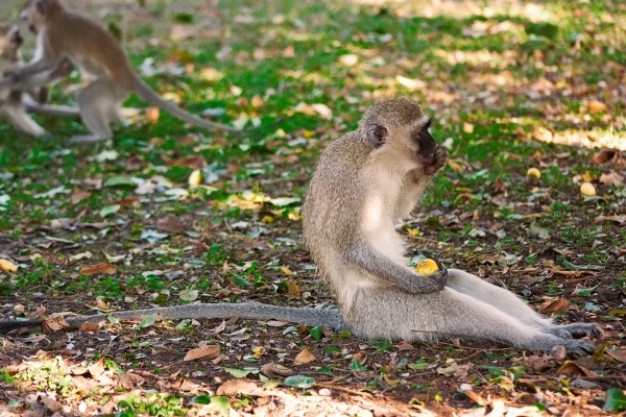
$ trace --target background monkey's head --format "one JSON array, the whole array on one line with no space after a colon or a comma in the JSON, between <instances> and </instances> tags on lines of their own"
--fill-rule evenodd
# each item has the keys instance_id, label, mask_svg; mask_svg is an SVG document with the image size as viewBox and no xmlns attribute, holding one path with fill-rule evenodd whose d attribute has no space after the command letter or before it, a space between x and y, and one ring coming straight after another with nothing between
<instances>
[{"instance_id":1,"label":"background monkey's head","mask_svg":"<svg viewBox=\"0 0 626 417\"><path fill-rule=\"evenodd\" d=\"M438 164L436 153L438 146L428 130L431 122L430 118L423 113L419 105L407 99L400 98L384 101L376 104L365 114L360 123L359 129L360 135L373 149L371 155L375 157L389 158L390 164L397 164L397 168L404 170L410 170L422 167L428 172L428 168Z\"/></svg>"},{"instance_id":2,"label":"background monkey's head","mask_svg":"<svg viewBox=\"0 0 626 417\"><path fill-rule=\"evenodd\" d=\"M62 10L62 6L58 0L29 0L20 15L21 21L28 26L31 31L36 34L44 25L46 21L51 15L57 11Z\"/></svg>"},{"instance_id":3,"label":"background monkey's head","mask_svg":"<svg viewBox=\"0 0 626 417\"><path fill-rule=\"evenodd\" d=\"M20 35L18 28L13 26L1 24L0 27L0 74L7 70L12 70L20 60L20 48L23 42L23 39Z\"/></svg>"}]
</instances>

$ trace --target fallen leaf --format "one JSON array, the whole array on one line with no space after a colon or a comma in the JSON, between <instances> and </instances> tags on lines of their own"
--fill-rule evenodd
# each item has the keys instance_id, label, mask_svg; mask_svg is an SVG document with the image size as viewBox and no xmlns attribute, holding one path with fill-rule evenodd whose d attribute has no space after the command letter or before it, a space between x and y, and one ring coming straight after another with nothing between
<instances>
[{"instance_id":1,"label":"fallen leaf","mask_svg":"<svg viewBox=\"0 0 626 417\"><path fill-rule=\"evenodd\" d=\"M178 218L169 216L170 217L163 217L157 219L155 225L156 229L167 232L174 233L181 233L186 232L187 228Z\"/></svg>"},{"instance_id":2,"label":"fallen leaf","mask_svg":"<svg viewBox=\"0 0 626 417\"><path fill-rule=\"evenodd\" d=\"M623 224L626 223L626 215L612 215L608 216L600 215L594 219L594 222L599 223L599 222L608 221L615 222L619 224Z\"/></svg>"},{"instance_id":3,"label":"fallen leaf","mask_svg":"<svg viewBox=\"0 0 626 417\"><path fill-rule=\"evenodd\" d=\"M616 161L620 156L620 152L616 150L612 149L602 149L592 157L592 161L597 164L601 164Z\"/></svg>"},{"instance_id":4,"label":"fallen leaf","mask_svg":"<svg viewBox=\"0 0 626 417\"><path fill-rule=\"evenodd\" d=\"M579 375L584 375L585 377L592 378L597 375L592 371L572 361L569 360L564 362L561 366L556 372L557 374L562 375L572 376Z\"/></svg>"},{"instance_id":5,"label":"fallen leaf","mask_svg":"<svg viewBox=\"0 0 626 417\"><path fill-rule=\"evenodd\" d=\"M426 87L426 83L424 81L417 79L413 79L405 77L399 75L397 76L396 77L396 81L410 91L414 91L419 89L423 89Z\"/></svg>"},{"instance_id":6,"label":"fallen leaf","mask_svg":"<svg viewBox=\"0 0 626 417\"><path fill-rule=\"evenodd\" d=\"M295 357L294 361L294 365L298 366L299 365L306 364L312 362L316 360L316 357L306 348L305 348Z\"/></svg>"},{"instance_id":7,"label":"fallen leaf","mask_svg":"<svg viewBox=\"0 0 626 417\"><path fill-rule=\"evenodd\" d=\"M83 266L79 272L82 276L88 276L103 273L101 274L111 275L116 274L117 270L116 266L107 262L97 263L98 264L87 265Z\"/></svg>"},{"instance_id":8,"label":"fallen leaf","mask_svg":"<svg viewBox=\"0 0 626 417\"><path fill-rule=\"evenodd\" d=\"M622 348L618 348L614 349L605 351L606 354L613 359L620 362L625 363L626 363L626 349Z\"/></svg>"},{"instance_id":9,"label":"fallen leaf","mask_svg":"<svg viewBox=\"0 0 626 417\"><path fill-rule=\"evenodd\" d=\"M52 317L47 319L42 322L42 326L43 332L49 334L58 332L71 327L64 317Z\"/></svg>"},{"instance_id":10,"label":"fallen leaf","mask_svg":"<svg viewBox=\"0 0 626 417\"><path fill-rule=\"evenodd\" d=\"M100 325L97 323L87 321L85 322L84 322L80 325L79 330L82 333L90 333L90 332L94 333L98 333L100 330Z\"/></svg>"},{"instance_id":11,"label":"fallen leaf","mask_svg":"<svg viewBox=\"0 0 626 417\"><path fill-rule=\"evenodd\" d=\"M293 375L294 371L282 365L273 363L266 363L261 369L262 373L270 378L285 377Z\"/></svg>"},{"instance_id":12,"label":"fallen leaf","mask_svg":"<svg viewBox=\"0 0 626 417\"><path fill-rule=\"evenodd\" d=\"M570 304L568 300L562 297L552 300L548 300L541 304L540 309L543 314L547 315L558 312L563 312L568 310Z\"/></svg>"},{"instance_id":13,"label":"fallen leaf","mask_svg":"<svg viewBox=\"0 0 626 417\"><path fill-rule=\"evenodd\" d=\"M23 316L25 313L25 309L24 305L18 303L13 306L13 313L18 316Z\"/></svg>"},{"instance_id":14,"label":"fallen leaf","mask_svg":"<svg viewBox=\"0 0 626 417\"><path fill-rule=\"evenodd\" d=\"M186 157L166 160L167 165L170 166L185 167L193 169L201 170L208 165L204 157L200 155L196 154L192 155Z\"/></svg>"},{"instance_id":15,"label":"fallen leaf","mask_svg":"<svg viewBox=\"0 0 626 417\"><path fill-rule=\"evenodd\" d=\"M118 378L118 385L127 390L130 390L138 386L140 386L145 382L144 378L139 375L135 373L121 373Z\"/></svg>"},{"instance_id":16,"label":"fallen leaf","mask_svg":"<svg viewBox=\"0 0 626 417\"><path fill-rule=\"evenodd\" d=\"M218 395L232 396L237 395L250 395L258 390L256 383L250 380L241 378L239 379L232 379L225 382L217 388L216 393Z\"/></svg>"},{"instance_id":17,"label":"fallen leaf","mask_svg":"<svg viewBox=\"0 0 626 417\"><path fill-rule=\"evenodd\" d=\"M612 171L613 172L611 172L607 174L601 174L600 179L599 177L599 182L607 186L615 185L619 185L623 184L624 180L624 177L617 173Z\"/></svg>"},{"instance_id":18,"label":"fallen leaf","mask_svg":"<svg viewBox=\"0 0 626 417\"><path fill-rule=\"evenodd\" d=\"M63 404L62 403L57 401L46 395L43 395L39 397L39 401L41 401L46 408L52 412L55 413L59 411L63 408Z\"/></svg>"},{"instance_id":19,"label":"fallen leaf","mask_svg":"<svg viewBox=\"0 0 626 417\"><path fill-rule=\"evenodd\" d=\"M213 359L219 356L221 350L219 345L205 345L189 350L183 360L184 361L191 361L199 359Z\"/></svg>"},{"instance_id":20,"label":"fallen leaf","mask_svg":"<svg viewBox=\"0 0 626 417\"><path fill-rule=\"evenodd\" d=\"M88 198L92 195L92 193L88 191L84 191L77 188L74 188L71 196L70 197L70 201L72 204L76 204L83 200L87 199Z\"/></svg>"}]
</instances>

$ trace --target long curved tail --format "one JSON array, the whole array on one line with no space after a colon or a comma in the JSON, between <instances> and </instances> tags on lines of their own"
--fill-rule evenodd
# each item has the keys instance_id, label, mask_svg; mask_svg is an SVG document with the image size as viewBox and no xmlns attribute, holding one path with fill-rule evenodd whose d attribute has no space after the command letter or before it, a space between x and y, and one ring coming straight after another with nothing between
<instances>
[{"instance_id":1,"label":"long curved tail","mask_svg":"<svg viewBox=\"0 0 626 417\"><path fill-rule=\"evenodd\" d=\"M120 319L140 319L147 316L156 315L170 319L225 319L235 317L256 320L267 320L271 319L304 324L311 326L323 326L337 331L346 328L339 311L334 308L320 309L276 306L259 303L202 303L138 310L133 310L87 316L79 316L66 319L72 328L77 328L85 322L96 322L104 320L108 317L114 317ZM0 335L19 328L34 328L41 327L43 320L29 320L23 321L11 320L9 321L0 321Z\"/></svg>"},{"instance_id":2,"label":"long curved tail","mask_svg":"<svg viewBox=\"0 0 626 417\"><path fill-rule=\"evenodd\" d=\"M233 132L242 132L239 129L219 123L213 122L207 120L192 114L182 109L172 102L165 100L150 88L139 76L135 75L134 78L134 89L140 96L152 105L156 106L166 111L184 121L203 128L210 129L216 129Z\"/></svg>"}]
</instances>

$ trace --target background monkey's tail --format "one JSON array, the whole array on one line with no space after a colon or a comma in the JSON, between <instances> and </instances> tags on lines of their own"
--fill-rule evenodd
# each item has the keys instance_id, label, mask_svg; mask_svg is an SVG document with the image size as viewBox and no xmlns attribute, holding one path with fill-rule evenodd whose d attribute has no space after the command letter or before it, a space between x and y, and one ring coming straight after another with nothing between
<instances>
[{"instance_id":1,"label":"background monkey's tail","mask_svg":"<svg viewBox=\"0 0 626 417\"><path fill-rule=\"evenodd\" d=\"M138 76L134 76L134 88L137 93L138 94L149 103L164 110L180 119L193 125L207 129L216 129L233 132L240 132L242 131L234 127L210 121L192 114L184 110L173 103L164 99L155 92L142 80Z\"/></svg>"},{"instance_id":2,"label":"background monkey's tail","mask_svg":"<svg viewBox=\"0 0 626 417\"><path fill-rule=\"evenodd\" d=\"M340 312L334 308L317 309L309 308L285 307L259 303L201 303L139 310L115 312L110 314L101 314L89 316L80 316L65 318L72 328L77 328L85 322L96 322L104 320L108 317L114 317L120 319L140 319L147 316L156 315L169 319L226 319L236 317L244 319L263 320L277 320L305 324L311 326L320 326L336 330L341 330L346 328L343 322ZM8 321L0 321L0 335L13 330L23 328L40 328L45 320L29 320L23 321L12 320Z\"/></svg>"}]
</instances>

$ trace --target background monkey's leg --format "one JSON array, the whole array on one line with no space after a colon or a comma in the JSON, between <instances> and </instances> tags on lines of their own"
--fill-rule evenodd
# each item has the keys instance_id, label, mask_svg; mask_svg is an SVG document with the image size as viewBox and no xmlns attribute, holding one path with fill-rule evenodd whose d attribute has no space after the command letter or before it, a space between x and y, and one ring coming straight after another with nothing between
<instances>
[{"instance_id":1,"label":"background monkey's leg","mask_svg":"<svg viewBox=\"0 0 626 417\"><path fill-rule=\"evenodd\" d=\"M118 100L115 96L114 89L107 80L97 80L89 85L80 92L78 96L78 102L82 119L87 128L91 131L91 135L79 135L71 138L69 142L78 143L85 143L101 141L112 137L112 132L109 126L115 111Z\"/></svg>"}]
</instances>

